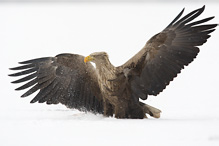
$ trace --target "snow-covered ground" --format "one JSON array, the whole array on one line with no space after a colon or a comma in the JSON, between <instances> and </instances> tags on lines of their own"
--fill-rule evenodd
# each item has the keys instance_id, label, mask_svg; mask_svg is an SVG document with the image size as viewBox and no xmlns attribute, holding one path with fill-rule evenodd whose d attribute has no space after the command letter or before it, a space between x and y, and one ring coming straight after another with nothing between
<instances>
[{"instance_id":1,"label":"snow-covered ground","mask_svg":"<svg viewBox=\"0 0 219 146\"><path fill-rule=\"evenodd\" d=\"M207 43L200 48L201 51L195 61L191 64L160 94L156 97L151 97L145 102L162 110L161 119L155 119L151 118L142 120L122 120L111 118L107 118L100 115L94 115L90 113L82 113L76 110L68 109L61 105L29 104L33 96L22 99L18 97L25 91L18 92L13 89L19 86L10 83L13 79L8 77L7 74L13 73L7 68L17 66L17 62L39 57L52 56L61 53L74 53L81 54L85 56L97 51L104 51L108 52L112 63L119 66L139 51L150 37L164 29L181 10L185 6L185 14L206 4L206 10L199 19L202 18L215 15L217 17L210 23L219 23L219 3L191 3L187 2L174 4L166 3L87 3L34 3L30 4L24 3L0 3L0 47L1 51L0 62L1 99L0 106L0 145L5 146L39 146L106 145L147 145L151 146L164 145L204 145L208 146L219 145L219 97L218 93L219 87L219 56L218 58L219 50L218 46L219 30L215 31Z\"/></svg>"}]
</instances>

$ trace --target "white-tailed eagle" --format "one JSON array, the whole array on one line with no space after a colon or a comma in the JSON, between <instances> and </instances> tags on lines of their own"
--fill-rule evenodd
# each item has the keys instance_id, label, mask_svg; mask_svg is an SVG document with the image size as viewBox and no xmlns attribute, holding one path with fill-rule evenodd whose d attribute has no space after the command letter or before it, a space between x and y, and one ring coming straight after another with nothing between
<instances>
[{"instance_id":1,"label":"white-tailed eagle","mask_svg":"<svg viewBox=\"0 0 219 146\"><path fill-rule=\"evenodd\" d=\"M107 53L103 52L99 52L93 53L86 57L75 54L60 54L54 57L46 57L20 62L21 66L10 69L22 71L8 75L14 77L24 75L24 77L11 83L17 83L28 82L15 90L21 90L32 87L20 97L26 97L39 90L38 94L31 100L31 103L40 102L38 103L56 104L61 103L68 107L90 112L103 114L106 116L111 116L115 115L116 118L137 118L141 119L146 117L146 113L156 118L160 117L160 110L139 101L139 99L146 100L149 95L157 95L164 90L169 83L179 74L182 69L194 60L199 52L198 46L203 45L210 36L209 34L214 31L217 24L202 24L215 18L211 17L196 21L192 21L196 18L204 11L205 5L201 8L193 11L181 18L184 8L176 17L164 30L152 37L138 53L124 64L117 67L113 66L109 60ZM90 63L91 62L96 63L96 68Z\"/></svg>"}]
</instances>

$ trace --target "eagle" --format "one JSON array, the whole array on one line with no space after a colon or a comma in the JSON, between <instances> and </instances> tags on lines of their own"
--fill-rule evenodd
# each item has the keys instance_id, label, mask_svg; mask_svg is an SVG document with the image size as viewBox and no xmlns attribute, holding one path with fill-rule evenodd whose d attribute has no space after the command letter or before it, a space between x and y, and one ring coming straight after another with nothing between
<instances>
[{"instance_id":1,"label":"eagle","mask_svg":"<svg viewBox=\"0 0 219 146\"><path fill-rule=\"evenodd\" d=\"M208 35L214 31L217 24L202 24L213 19L215 17L209 17L204 19L192 21L204 12L205 6L193 11L181 18L184 8L165 29L148 40L143 48L134 56L121 66L114 66L110 61L107 52L95 52L86 57L76 54L65 53L57 55L54 57L45 57L19 62L20 66L9 69L18 71L9 75L13 77L24 76L11 83L19 83L26 82L16 90L21 90L29 88L21 97L26 97L37 91L39 91L29 103L35 103L58 104L60 103L65 105L69 108L77 109L86 112L91 112L95 114L102 114L107 117L138 119L147 118L147 114L155 118L159 118L162 111L143 102L150 95L156 96L165 89L168 84L180 73L182 69L194 60L199 52L198 46L203 45L211 35ZM92 65L93 62L96 66Z\"/></svg>"}]
</instances>

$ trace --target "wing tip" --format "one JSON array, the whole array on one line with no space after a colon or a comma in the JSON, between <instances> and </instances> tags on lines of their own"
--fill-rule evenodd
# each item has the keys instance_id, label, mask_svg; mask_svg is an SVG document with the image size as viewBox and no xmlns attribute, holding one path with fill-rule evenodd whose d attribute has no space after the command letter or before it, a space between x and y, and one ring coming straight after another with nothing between
<instances>
[{"instance_id":1,"label":"wing tip","mask_svg":"<svg viewBox=\"0 0 219 146\"><path fill-rule=\"evenodd\" d=\"M33 99L30 101L31 104L37 102L37 100Z\"/></svg>"},{"instance_id":2,"label":"wing tip","mask_svg":"<svg viewBox=\"0 0 219 146\"><path fill-rule=\"evenodd\" d=\"M11 67L13 68L7 68L10 70L16 70L16 67Z\"/></svg>"},{"instance_id":3,"label":"wing tip","mask_svg":"<svg viewBox=\"0 0 219 146\"><path fill-rule=\"evenodd\" d=\"M13 77L13 74L8 74L8 76Z\"/></svg>"},{"instance_id":4,"label":"wing tip","mask_svg":"<svg viewBox=\"0 0 219 146\"><path fill-rule=\"evenodd\" d=\"M203 9L205 9L205 5L203 5L201 9L205 10Z\"/></svg>"},{"instance_id":5,"label":"wing tip","mask_svg":"<svg viewBox=\"0 0 219 146\"><path fill-rule=\"evenodd\" d=\"M20 98L28 97L24 94L20 96L22 97Z\"/></svg>"},{"instance_id":6,"label":"wing tip","mask_svg":"<svg viewBox=\"0 0 219 146\"><path fill-rule=\"evenodd\" d=\"M183 13L185 10L185 6L181 11L180 13Z\"/></svg>"},{"instance_id":7,"label":"wing tip","mask_svg":"<svg viewBox=\"0 0 219 146\"><path fill-rule=\"evenodd\" d=\"M22 86L15 89L17 91L23 90ZM22 96L23 96L23 95L22 94Z\"/></svg>"},{"instance_id":8,"label":"wing tip","mask_svg":"<svg viewBox=\"0 0 219 146\"><path fill-rule=\"evenodd\" d=\"M182 15L184 13L185 7L181 10L181 11L174 19L165 29L169 27L175 23Z\"/></svg>"},{"instance_id":9,"label":"wing tip","mask_svg":"<svg viewBox=\"0 0 219 146\"><path fill-rule=\"evenodd\" d=\"M205 9L205 5L204 5L199 9L198 9L200 12L201 14Z\"/></svg>"},{"instance_id":10,"label":"wing tip","mask_svg":"<svg viewBox=\"0 0 219 146\"><path fill-rule=\"evenodd\" d=\"M18 80L15 81L10 82L14 84L16 83L20 83L16 81Z\"/></svg>"}]
</instances>

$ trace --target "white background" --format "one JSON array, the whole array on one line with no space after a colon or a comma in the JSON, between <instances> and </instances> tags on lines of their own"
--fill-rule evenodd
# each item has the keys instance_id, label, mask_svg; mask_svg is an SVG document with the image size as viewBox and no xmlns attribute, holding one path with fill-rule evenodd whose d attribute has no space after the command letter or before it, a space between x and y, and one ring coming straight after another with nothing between
<instances>
[{"instance_id":1,"label":"white background","mask_svg":"<svg viewBox=\"0 0 219 146\"><path fill-rule=\"evenodd\" d=\"M188 3L177 3L173 4L169 3L0 3L0 46L1 52L0 61L1 65L0 78L1 83L0 112L0 145L5 146L17 145L18 146L39 146L96 145L151 145L219 145L219 97L218 93L219 73L219 50L218 45L219 29L212 33L212 36L207 43L200 47L200 52L196 59L160 94L156 97L151 96L145 102L162 110L161 119L155 119L151 118L142 120L122 120L95 115L88 113L82 113L75 110L68 109L63 105L30 104L29 102L34 96L23 98L19 98L24 91L18 92L13 90L20 85L14 85L9 82L16 80L6 75L14 72L8 70L8 68L18 66L17 62L40 57L54 56L60 53L76 53L86 56L93 52L102 51L108 52L111 61L115 66L120 65L125 62L142 48L148 39L165 28L185 6L185 14L206 4L206 9L199 19L211 16L217 17L209 23L219 23L219 3Z\"/></svg>"}]
</instances>

